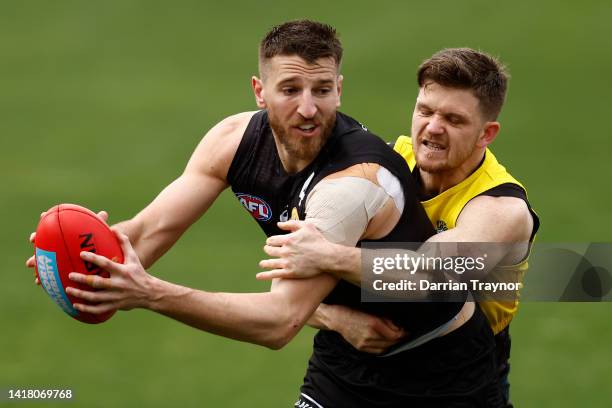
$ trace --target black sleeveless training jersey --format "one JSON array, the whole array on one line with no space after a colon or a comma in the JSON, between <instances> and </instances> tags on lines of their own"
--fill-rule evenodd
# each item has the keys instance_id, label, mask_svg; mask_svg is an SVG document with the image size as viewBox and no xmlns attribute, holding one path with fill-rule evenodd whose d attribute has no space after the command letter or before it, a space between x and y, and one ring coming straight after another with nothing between
<instances>
[{"instance_id":1,"label":"black sleeveless training jersey","mask_svg":"<svg viewBox=\"0 0 612 408\"><path fill-rule=\"evenodd\" d=\"M309 192L324 177L359 163L376 163L387 169L399 180L404 192L405 203L403 212L395 228L379 242L423 242L436 232L418 200L416 186L406 162L383 141L371 133L357 121L339 112L331 135L319 154L306 168L296 174L289 174L284 170L276 147L266 111L260 111L252 117L228 171L227 179L234 193L244 207L256 220L267 236L286 233L278 228L276 223L290 218L295 208L301 220L306 218L305 202ZM405 370L412 368L423 373L429 378L441 369L440 362L453 356L449 374L457 373L456 367L462 367L467 380L476 385L493 377L493 372L475 362L477 360L484 363L494 346L492 336L488 337L486 322L481 315L479 320L446 336L444 341L432 340L427 347L422 346L390 357L378 357L356 350L336 332L324 330L318 332L314 340L314 349L302 389L335 406L379 406L371 400L365 405L362 392L369 396L372 389L379 389L375 397L385 406L392 406L398 395L402 397L430 392L430 383L415 375L406 376ZM373 314L389 318L402 327L414 338L447 322L459 312L464 303L440 302L361 302L360 288L341 280L324 301L329 304L341 304ZM427 358L418 358L419 367L411 366L417 359L414 352L427 349ZM448 344L451 339L465 345L468 349ZM442 392L453 394L448 388L441 387ZM428 369L428 361L432 361L435 366ZM346 405L337 403L340 397ZM412 378L406 382L400 378Z\"/></svg>"}]
</instances>

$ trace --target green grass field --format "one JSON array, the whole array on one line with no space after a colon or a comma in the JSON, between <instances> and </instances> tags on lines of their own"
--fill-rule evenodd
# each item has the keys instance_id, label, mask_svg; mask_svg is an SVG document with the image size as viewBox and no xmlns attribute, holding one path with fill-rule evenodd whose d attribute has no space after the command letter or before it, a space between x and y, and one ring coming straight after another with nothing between
<instances>
[{"instance_id":1,"label":"green grass field","mask_svg":"<svg viewBox=\"0 0 612 408\"><path fill-rule=\"evenodd\" d=\"M297 396L315 332L306 328L285 350L273 351L203 333L147 311L120 312L104 325L88 326L67 318L33 282L33 275L23 264L33 250L27 239L36 226L40 212L59 202L71 202L109 211L112 223L134 215L180 172L205 131L228 114L256 108L248 83L257 66L257 43L270 26L292 18L309 17L336 25L345 46L343 111L355 116L387 140L407 131L416 90L415 70L420 61L442 47L470 46L498 55L508 64L513 77L502 120L502 133L492 147L500 160L528 187L530 200L542 218L540 242L612 241L612 194L610 188L612 137L607 121L612 103L612 5L609 1L555 2L436 1L432 2L312 2L302 5L271 1L220 3L201 1L26 1L0 3L0 211L3 231L0 246L4 263L1 295L0 388L64 387L75 390L74 406L99 407L216 406L291 407ZM612 398L612 304L525 303L513 325L512 396L516 407L608 407ZM151 271L154 275L179 283L208 290L231 291L263 291L268 285L254 280L265 237L231 195L226 193L214 206Z\"/></svg>"}]
</instances>

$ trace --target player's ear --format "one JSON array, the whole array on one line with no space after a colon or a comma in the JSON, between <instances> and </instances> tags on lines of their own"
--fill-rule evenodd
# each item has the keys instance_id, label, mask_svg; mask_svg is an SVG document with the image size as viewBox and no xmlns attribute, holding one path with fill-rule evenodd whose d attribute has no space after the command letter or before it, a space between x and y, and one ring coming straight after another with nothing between
<instances>
[{"instance_id":1,"label":"player's ear","mask_svg":"<svg viewBox=\"0 0 612 408\"><path fill-rule=\"evenodd\" d=\"M482 134L477 143L478 147L485 147L492 143L498 134L500 129L500 123L495 121L490 122L485 122Z\"/></svg>"},{"instance_id":2,"label":"player's ear","mask_svg":"<svg viewBox=\"0 0 612 408\"><path fill-rule=\"evenodd\" d=\"M341 103L342 88L343 80L343 75L338 75L337 82L337 93L338 95L337 108L340 107Z\"/></svg>"},{"instance_id":3,"label":"player's ear","mask_svg":"<svg viewBox=\"0 0 612 408\"><path fill-rule=\"evenodd\" d=\"M254 93L257 105L260 108L265 110L266 106L264 98L264 93L263 84L262 80L258 78L254 75L251 79L251 83Z\"/></svg>"}]
</instances>

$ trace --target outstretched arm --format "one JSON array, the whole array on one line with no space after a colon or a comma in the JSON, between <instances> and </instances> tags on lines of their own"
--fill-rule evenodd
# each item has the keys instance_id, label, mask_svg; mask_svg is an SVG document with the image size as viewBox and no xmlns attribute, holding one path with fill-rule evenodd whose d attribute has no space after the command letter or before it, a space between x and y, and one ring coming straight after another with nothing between
<instances>
[{"instance_id":1,"label":"outstretched arm","mask_svg":"<svg viewBox=\"0 0 612 408\"><path fill-rule=\"evenodd\" d=\"M199 329L238 340L250 342L274 349L282 347L293 338L324 297L336 284L335 278L325 275L303 280L280 280L273 282L270 292L260 293L213 293L181 286L153 277L146 272L139 260L126 235L118 233L125 256L125 264L120 264L98 255L88 252L81 252L82 259L93 263L110 272L110 278L72 273L69 279L91 286L99 291L85 291L70 287L66 289L68 293L93 304L78 303L74 305L77 310L97 314L116 309L129 310L136 308L145 308L167 316Z\"/></svg>"}]
</instances>

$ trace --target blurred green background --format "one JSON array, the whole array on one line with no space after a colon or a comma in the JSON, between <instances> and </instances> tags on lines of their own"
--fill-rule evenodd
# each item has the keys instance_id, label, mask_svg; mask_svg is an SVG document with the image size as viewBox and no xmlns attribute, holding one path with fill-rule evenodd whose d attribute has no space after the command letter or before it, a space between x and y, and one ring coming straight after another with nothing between
<instances>
[{"instance_id":1,"label":"blurred green background","mask_svg":"<svg viewBox=\"0 0 612 408\"><path fill-rule=\"evenodd\" d=\"M223 2L191 1L23 1L0 2L0 194L2 273L0 356L0 387L66 387L75 390L74 406L217 406L292 407L304 373L314 331L306 328L285 350L274 351L209 335L146 311L120 312L104 325L89 326L67 318L33 282L32 272L23 265L33 249L26 238L35 229L40 212L59 202L74 202L95 210L108 209L113 223L132 216L179 174L202 135L219 120L235 112L256 109L248 81L257 70L257 43L270 26L294 18L309 17L327 22L338 28L345 48L343 109L389 140L408 131L416 91L415 72L418 63L442 47L471 46L502 57L513 75L502 120L502 132L493 147L498 157L528 188L531 201L542 217L541 242L612 241L610 191L612 137L608 124L612 102L612 4L608 0L572 2L544 1L493 2L489 1L310 1L303 4L264 0ZM612 304L527 303L513 324L512 397L517 407L608 407L612 398ZM264 236L233 197L226 192L215 205L150 272L165 279L206 290L263 291L268 285L254 280Z\"/></svg>"}]
</instances>

